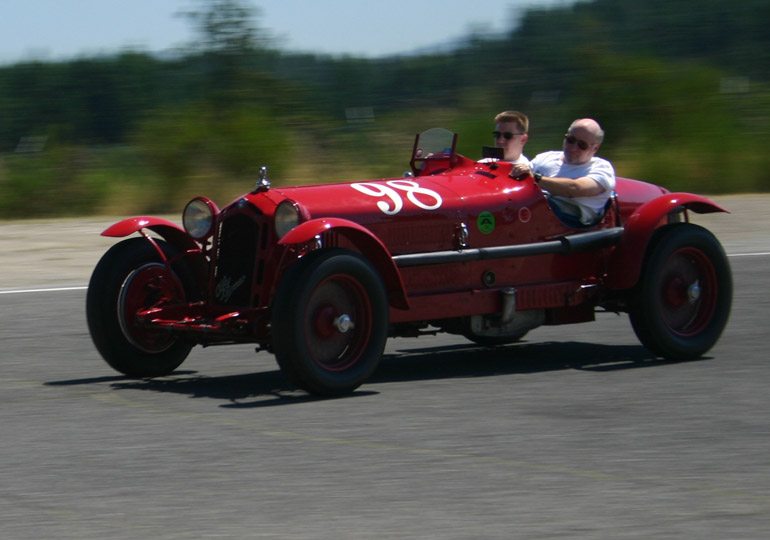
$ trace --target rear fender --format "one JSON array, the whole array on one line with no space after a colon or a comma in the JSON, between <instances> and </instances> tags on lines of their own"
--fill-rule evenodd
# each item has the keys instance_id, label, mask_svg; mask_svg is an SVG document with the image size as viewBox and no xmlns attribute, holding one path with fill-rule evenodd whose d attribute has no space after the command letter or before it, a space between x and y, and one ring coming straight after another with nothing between
<instances>
[{"instance_id":1,"label":"rear fender","mask_svg":"<svg viewBox=\"0 0 770 540\"><path fill-rule=\"evenodd\" d=\"M409 309L409 304L402 278L387 248L372 232L359 224L342 218L319 218L302 223L287 233L279 240L279 244L286 246L306 243L310 242L321 234L333 232L346 238L356 246L366 258L370 260L382 277L391 303L395 307L401 309Z\"/></svg>"},{"instance_id":2,"label":"rear fender","mask_svg":"<svg viewBox=\"0 0 770 540\"><path fill-rule=\"evenodd\" d=\"M608 287L612 289L629 289L636 284L640 276L643 262L650 239L657 228L663 224L667 215L682 208L698 213L730 212L706 198L691 193L669 193L648 201L635 210L627 220L624 233L610 260L607 281Z\"/></svg>"},{"instance_id":3,"label":"rear fender","mask_svg":"<svg viewBox=\"0 0 770 540\"><path fill-rule=\"evenodd\" d=\"M185 255L185 259L192 268L201 286L206 282L208 269L206 259L200 247L194 239L187 234L185 230L172 222L162 218L141 216L123 220L112 225L102 232L101 236L112 237L125 237L138 232L152 245L164 262L168 263L165 253L150 235L143 230L149 229L158 235Z\"/></svg>"}]
</instances>

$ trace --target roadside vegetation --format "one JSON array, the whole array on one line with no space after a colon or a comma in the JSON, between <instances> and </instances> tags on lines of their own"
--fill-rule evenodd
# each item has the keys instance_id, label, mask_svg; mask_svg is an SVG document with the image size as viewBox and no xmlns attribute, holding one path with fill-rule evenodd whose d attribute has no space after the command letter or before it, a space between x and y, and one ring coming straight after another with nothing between
<instances>
[{"instance_id":1,"label":"roadside vegetation","mask_svg":"<svg viewBox=\"0 0 770 540\"><path fill-rule=\"evenodd\" d=\"M399 176L406 170L414 134L434 126L458 131L461 154L480 158L480 147L491 143L492 116L503 109L518 109L529 115L532 123L527 155L559 147L566 125L579 116L598 118L608 135L600 154L613 161L619 175L658 183L672 189L708 194L770 191L770 36L763 27L770 14L767 0L745 0L727 5L722 0L596 0L550 10L532 10L505 36L492 39L472 34L449 51L373 59L289 53L276 48L267 31L259 26L259 8L239 0L200 0L198 10L185 14L199 36L195 44L163 58L132 50L112 57L82 58L64 62L26 62L0 67L0 214L3 219L101 214L120 215L177 211L193 195L208 195L222 206L252 186L260 166L267 165L274 186Z\"/></svg>"}]
</instances>

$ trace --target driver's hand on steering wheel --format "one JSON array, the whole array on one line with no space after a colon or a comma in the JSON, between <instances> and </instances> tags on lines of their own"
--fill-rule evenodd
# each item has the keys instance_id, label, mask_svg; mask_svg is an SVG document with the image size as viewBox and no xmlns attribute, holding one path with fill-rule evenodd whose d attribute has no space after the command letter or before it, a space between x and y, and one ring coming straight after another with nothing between
<instances>
[{"instance_id":1,"label":"driver's hand on steering wheel","mask_svg":"<svg viewBox=\"0 0 770 540\"><path fill-rule=\"evenodd\" d=\"M509 175L510 177L516 180L521 181L532 174L531 168L527 165L518 163L513 165Z\"/></svg>"}]
</instances>

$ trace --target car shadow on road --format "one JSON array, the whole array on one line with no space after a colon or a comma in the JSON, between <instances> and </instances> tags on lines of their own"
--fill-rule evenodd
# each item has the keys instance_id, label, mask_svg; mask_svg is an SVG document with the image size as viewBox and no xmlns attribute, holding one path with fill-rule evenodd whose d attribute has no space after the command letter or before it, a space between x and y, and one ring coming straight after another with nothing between
<instances>
[{"instance_id":1,"label":"car shadow on road","mask_svg":"<svg viewBox=\"0 0 770 540\"><path fill-rule=\"evenodd\" d=\"M368 389L367 385L458 378L475 378L517 374L530 374L561 370L581 370L603 372L670 365L674 362L659 359L640 345L598 345L594 343L570 342L523 342L502 347L485 347L473 344L464 344L432 348L398 349L385 354L376 372L362 388L338 399L362 398L380 393ZM168 376L151 379L135 379L119 376L47 382L52 386L63 386L107 383L113 390L124 391L138 390L186 395L192 398L206 398L228 402L219 406L227 408L257 408L296 404L329 399L311 396L291 385L278 370L213 377L190 370L178 370Z\"/></svg>"},{"instance_id":2,"label":"car shadow on road","mask_svg":"<svg viewBox=\"0 0 770 540\"><path fill-rule=\"evenodd\" d=\"M678 362L660 359L641 345L600 345L595 343L571 342L523 342L501 347L484 347L472 344L463 344L432 349L401 349L385 355L376 374L370 381L379 383L462 377L474 378L506 374L526 374L562 370L577 370L603 372L671 365ZM708 356L697 360L708 360Z\"/></svg>"},{"instance_id":3,"label":"car shadow on road","mask_svg":"<svg viewBox=\"0 0 770 540\"><path fill-rule=\"evenodd\" d=\"M285 379L279 370L224 376L207 376L196 371L179 369L167 376L154 378L131 378L120 375L115 376L54 381L44 383L49 386L66 386L106 384L113 390L137 390L185 395L191 398L206 398L229 402L222 407L261 407L299 403L322 399L298 390ZM370 394L373 392L357 392L354 394ZM252 400L246 404L245 400Z\"/></svg>"}]
</instances>

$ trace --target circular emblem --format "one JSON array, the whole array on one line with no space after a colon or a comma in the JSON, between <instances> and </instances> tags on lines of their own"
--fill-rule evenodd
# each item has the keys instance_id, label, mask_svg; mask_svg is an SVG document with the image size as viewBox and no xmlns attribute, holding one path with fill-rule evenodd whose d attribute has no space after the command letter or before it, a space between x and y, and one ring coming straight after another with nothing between
<instances>
[{"instance_id":1,"label":"circular emblem","mask_svg":"<svg viewBox=\"0 0 770 540\"><path fill-rule=\"evenodd\" d=\"M423 149L419 148L420 149L417 149L415 153L415 157L420 158L423 156Z\"/></svg>"},{"instance_id":2,"label":"circular emblem","mask_svg":"<svg viewBox=\"0 0 770 540\"><path fill-rule=\"evenodd\" d=\"M519 211L518 213L519 221L523 223L526 223L530 221L531 217L531 213L530 209L526 207L522 207Z\"/></svg>"},{"instance_id":3,"label":"circular emblem","mask_svg":"<svg viewBox=\"0 0 770 540\"><path fill-rule=\"evenodd\" d=\"M477 221L477 226L480 232L484 234L489 234L494 231L495 225L495 219L493 214L488 211L484 211L479 214Z\"/></svg>"}]
</instances>

